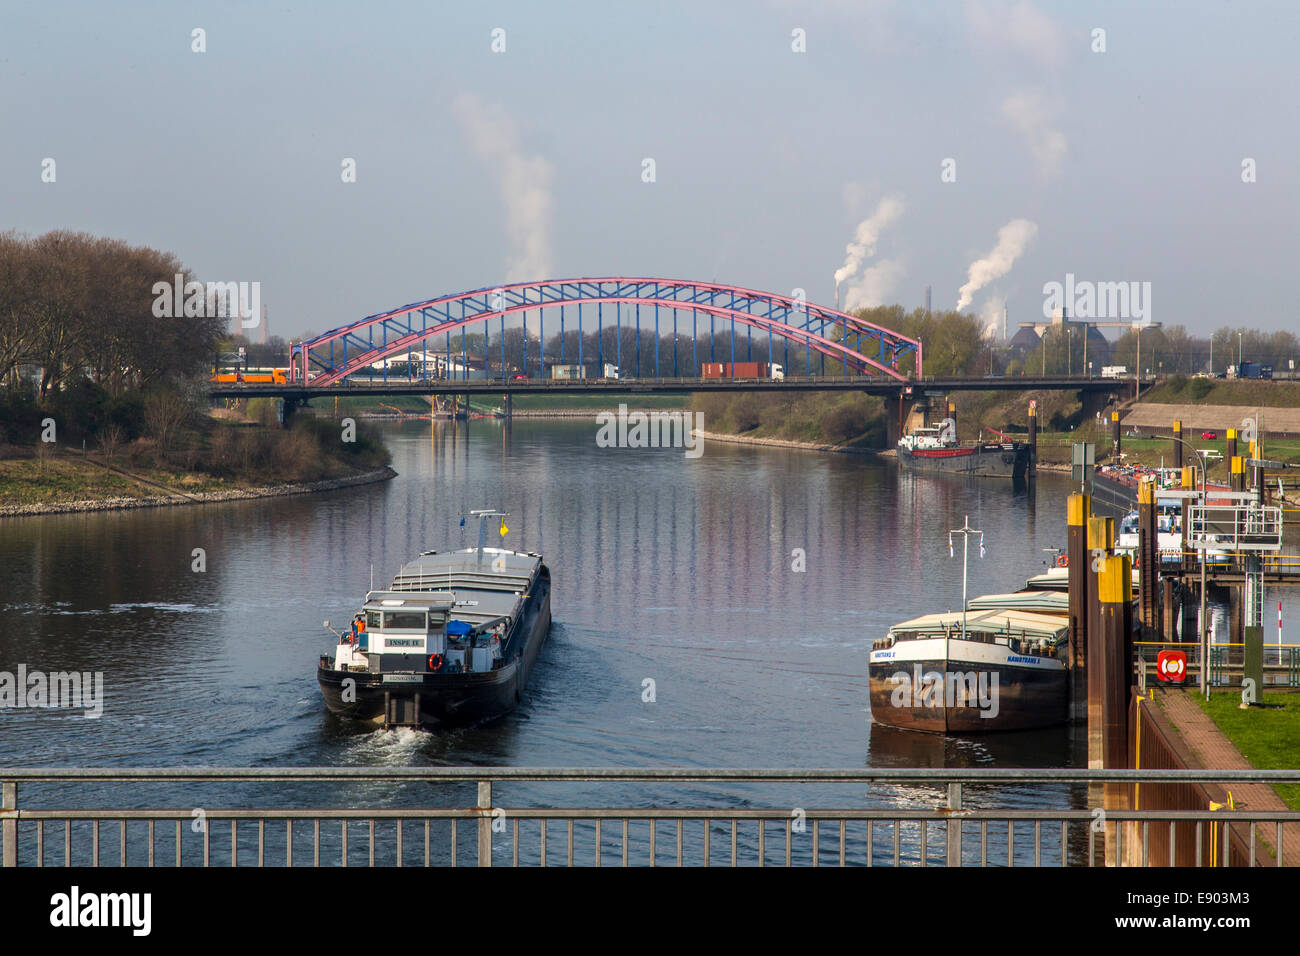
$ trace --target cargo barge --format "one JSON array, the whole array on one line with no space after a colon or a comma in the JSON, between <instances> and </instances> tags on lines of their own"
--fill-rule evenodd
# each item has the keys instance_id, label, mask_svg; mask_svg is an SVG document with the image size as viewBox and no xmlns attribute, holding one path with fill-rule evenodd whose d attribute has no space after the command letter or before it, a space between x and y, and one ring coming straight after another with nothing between
<instances>
[{"instance_id":1,"label":"cargo barge","mask_svg":"<svg viewBox=\"0 0 1300 956\"><path fill-rule=\"evenodd\" d=\"M872 721L899 728L942 733L961 734L1046 727L1064 723L1068 717L1067 656L1068 621L1040 593L986 597L987 609L977 609L974 601L964 620L961 613L931 614L894 625L885 638L875 641L869 659L869 690Z\"/></svg>"},{"instance_id":2,"label":"cargo barge","mask_svg":"<svg viewBox=\"0 0 1300 956\"><path fill-rule=\"evenodd\" d=\"M479 547L447 552L427 551L400 568L388 590L369 592L350 631L341 633L332 653L320 656L317 677L327 708L338 716L385 727L410 726L425 728L476 723L503 716L519 703L551 624L550 573L540 554L484 546L485 520L502 517L499 512L479 511L472 514L480 519Z\"/></svg>"},{"instance_id":3,"label":"cargo barge","mask_svg":"<svg viewBox=\"0 0 1300 956\"><path fill-rule=\"evenodd\" d=\"M936 427L916 428L900 439L897 446L898 460L903 467L915 472L1011 478L1016 483L1023 483L1033 466L1033 454L1029 443L1008 440L966 443L958 443L948 432Z\"/></svg>"}]
</instances>

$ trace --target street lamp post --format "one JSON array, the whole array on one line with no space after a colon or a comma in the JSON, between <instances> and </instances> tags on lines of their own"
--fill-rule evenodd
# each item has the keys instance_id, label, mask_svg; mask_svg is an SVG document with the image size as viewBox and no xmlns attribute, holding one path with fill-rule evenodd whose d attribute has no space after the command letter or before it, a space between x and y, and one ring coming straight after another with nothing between
<instances>
[{"instance_id":1,"label":"street lamp post","mask_svg":"<svg viewBox=\"0 0 1300 956\"><path fill-rule=\"evenodd\" d=\"M970 534L980 534L981 550L983 546L983 531L969 527L968 515L964 515L963 527L950 530L950 554L952 546L951 535L960 533L963 537L963 604L962 627L962 639L965 640L967 631L967 593L968 543Z\"/></svg>"}]
</instances>

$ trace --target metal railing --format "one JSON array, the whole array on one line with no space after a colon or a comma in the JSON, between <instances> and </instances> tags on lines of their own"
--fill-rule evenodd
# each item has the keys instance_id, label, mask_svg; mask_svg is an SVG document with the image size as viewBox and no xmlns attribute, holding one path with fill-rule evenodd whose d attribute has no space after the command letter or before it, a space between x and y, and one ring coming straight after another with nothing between
<instances>
[{"instance_id":1,"label":"metal railing","mask_svg":"<svg viewBox=\"0 0 1300 956\"><path fill-rule=\"evenodd\" d=\"M946 866L1094 865L1107 859L1162 864L1151 858L1152 825L1172 864L1180 839L1194 841L1196 866L1229 864L1228 843L1247 841L1251 866L1259 844L1282 865L1285 826L1300 826L1300 811L1098 809L1102 792L1139 785L1300 783L1300 770L1080 770L1046 769L720 770L443 767L439 768L152 768L0 769L0 858L5 866L163 866L538 865L771 865ZM119 808L51 806L71 789L105 787L122 796L128 788L163 784L228 785L331 783L340 794L346 786L387 783L381 799L389 803L400 785L435 784L450 801L473 792L473 805L452 806ZM697 784L777 785L808 802L807 786L869 785L845 807L753 807L737 796L730 806L511 806L494 803L494 785L596 786L622 782L679 791L659 803L675 802ZM1076 805L1042 810L1001 805L1000 784L1036 793L1034 800ZM31 806L18 803L19 788L37 794Z\"/></svg>"},{"instance_id":2,"label":"metal railing","mask_svg":"<svg viewBox=\"0 0 1300 956\"><path fill-rule=\"evenodd\" d=\"M1135 641L1135 667L1140 687L1161 685L1158 675L1157 655L1163 650L1180 650L1186 655L1186 676L1184 686L1200 686L1200 668L1201 648L1199 643L1175 641ZM1263 645L1263 661L1264 689L1300 687L1300 644L1270 642L1266 640ZM1212 687L1240 686L1244 673L1244 644L1228 642L1210 645L1209 678Z\"/></svg>"}]
</instances>

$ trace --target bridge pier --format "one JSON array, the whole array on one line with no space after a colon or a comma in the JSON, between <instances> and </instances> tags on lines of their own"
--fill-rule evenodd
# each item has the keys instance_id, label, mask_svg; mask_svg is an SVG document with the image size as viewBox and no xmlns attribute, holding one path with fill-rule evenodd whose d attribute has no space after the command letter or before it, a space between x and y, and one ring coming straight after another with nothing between
<instances>
[{"instance_id":1,"label":"bridge pier","mask_svg":"<svg viewBox=\"0 0 1300 956\"><path fill-rule=\"evenodd\" d=\"M512 420L513 414L513 393L506 393L504 404L504 412L505 418L508 422Z\"/></svg>"},{"instance_id":2,"label":"bridge pier","mask_svg":"<svg viewBox=\"0 0 1300 956\"><path fill-rule=\"evenodd\" d=\"M294 414L298 406L306 404L306 400L292 397L285 396L281 399L282 405L281 424L284 429L290 429Z\"/></svg>"}]
</instances>

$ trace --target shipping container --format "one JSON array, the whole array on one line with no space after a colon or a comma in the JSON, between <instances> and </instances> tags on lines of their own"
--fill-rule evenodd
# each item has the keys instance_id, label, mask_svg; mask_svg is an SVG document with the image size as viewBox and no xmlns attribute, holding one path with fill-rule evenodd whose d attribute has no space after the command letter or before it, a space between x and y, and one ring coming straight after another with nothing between
<instances>
[{"instance_id":1,"label":"shipping container","mask_svg":"<svg viewBox=\"0 0 1300 956\"><path fill-rule=\"evenodd\" d=\"M578 365L553 365L551 368L551 375L552 379L584 379L587 377L585 367Z\"/></svg>"},{"instance_id":2,"label":"shipping container","mask_svg":"<svg viewBox=\"0 0 1300 956\"><path fill-rule=\"evenodd\" d=\"M758 362L739 362L735 363L701 363L701 377L708 379L731 378L749 379L768 378L780 379L784 377L781 366Z\"/></svg>"}]
</instances>

